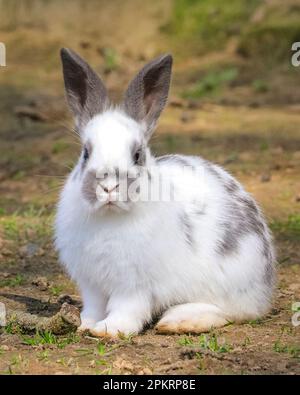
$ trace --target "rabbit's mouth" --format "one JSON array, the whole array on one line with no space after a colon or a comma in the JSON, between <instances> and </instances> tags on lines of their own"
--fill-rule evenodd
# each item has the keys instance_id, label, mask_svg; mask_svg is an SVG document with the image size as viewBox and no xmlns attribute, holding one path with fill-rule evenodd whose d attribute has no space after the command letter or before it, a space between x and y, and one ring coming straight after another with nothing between
<instances>
[{"instance_id":1,"label":"rabbit's mouth","mask_svg":"<svg viewBox=\"0 0 300 395\"><path fill-rule=\"evenodd\" d=\"M114 202L108 201L103 207L103 209L107 212L114 212L118 213L124 211L129 211L129 205L127 204L123 204L121 205L116 202Z\"/></svg>"}]
</instances>

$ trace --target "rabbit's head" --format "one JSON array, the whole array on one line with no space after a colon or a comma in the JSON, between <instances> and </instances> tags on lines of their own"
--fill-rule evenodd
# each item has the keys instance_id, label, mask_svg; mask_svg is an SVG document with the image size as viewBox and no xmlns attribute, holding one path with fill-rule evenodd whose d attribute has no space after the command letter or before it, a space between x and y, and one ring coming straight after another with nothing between
<instances>
[{"instance_id":1,"label":"rabbit's head","mask_svg":"<svg viewBox=\"0 0 300 395\"><path fill-rule=\"evenodd\" d=\"M69 105L75 117L76 127L81 137L83 148L74 176L81 187L81 198L88 204L90 209L129 210L134 200L131 196L139 194L139 182L142 177L148 176L147 168L150 156L147 145L156 124L158 118L166 103L169 89L172 63L172 56L166 55L156 58L142 69L130 83L120 106L114 107L110 105L105 86L99 77L83 59L69 49L62 49L61 54L66 94Z\"/></svg>"}]
</instances>

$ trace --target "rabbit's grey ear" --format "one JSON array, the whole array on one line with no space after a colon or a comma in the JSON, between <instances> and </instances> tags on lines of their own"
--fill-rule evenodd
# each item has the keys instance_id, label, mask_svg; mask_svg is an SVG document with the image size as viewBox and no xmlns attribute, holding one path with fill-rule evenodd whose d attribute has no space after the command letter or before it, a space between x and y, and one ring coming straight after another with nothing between
<instances>
[{"instance_id":1,"label":"rabbit's grey ear","mask_svg":"<svg viewBox=\"0 0 300 395\"><path fill-rule=\"evenodd\" d=\"M159 57L147 64L136 76L130 83L125 94L124 103L125 110L127 114L137 121L145 121L147 128L147 134L146 138L149 138L157 120L165 105L167 100L170 82L172 65L172 56L168 54Z\"/></svg>"},{"instance_id":2,"label":"rabbit's grey ear","mask_svg":"<svg viewBox=\"0 0 300 395\"><path fill-rule=\"evenodd\" d=\"M102 112L108 104L108 98L106 88L98 76L92 69L81 57L71 50L66 48L61 48L61 56L66 94L69 105L76 119L78 126L82 126L85 124L95 115Z\"/></svg>"}]
</instances>

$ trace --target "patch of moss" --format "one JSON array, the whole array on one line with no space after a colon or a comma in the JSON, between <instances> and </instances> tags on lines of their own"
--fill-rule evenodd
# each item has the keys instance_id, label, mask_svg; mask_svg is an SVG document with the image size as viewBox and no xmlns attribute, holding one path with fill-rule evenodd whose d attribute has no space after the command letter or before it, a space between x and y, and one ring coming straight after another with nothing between
<instances>
[{"instance_id":1,"label":"patch of moss","mask_svg":"<svg viewBox=\"0 0 300 395\"><path fill-rule=\"evenodd\" d=\"M288 21L276 21L265 24L251 26L250 28L241 35L240 41L238 47L238 53L248 58L252 58L256 62L261 63L268 62L268 64L272 64L280 62L289 62L292 54L291 49L292 43L300 40L300 26L298 22L296 23Z\"/></svg>"},{"instance_id":2,"label":"patch of moss","mask_svg":"<svg viewBox=\"0 0 300 395\"><path fill-rule=\"evenodd\" d=\"M223 49L226 45L229 38L236 35L239 35L245 24L254 10L262 2L259 0L233 0L229 2L225 2L221 0L175 0L170 21L162 27L162 30L167 33L174 42L180 46L180 50L186 52L192 50L199 54L209 51L213 51Z\"/></svg>"},{"instance_id":3,"label":"patch of moss","mask_svg":"<svg viewBox=\"0 0 300 395\"><path fill-rule=\"evenodd\" d=\"M225 86L229 84L237 78L238 72L237 68L233 67L229 68L226 68L222 70L210 71L202 78L197 82L193 88L183 93L183 97L197 99L206 96L213 96L219 93Z\"/></svg>"},{"instance_id":4,"label":"patch of moss","mask_svg":"<svg viewBox=\"0 0 300 395\"><path fill-rule=\"evenodd\" d=\"M272 222L270 225L271 228L274 232L276 234L281 238L288 239L293 239L300 240L300 215L298 214L293 214L295 215L290 215L286 221L281 221L277 220Z\"/></svg>"}]
</instances>

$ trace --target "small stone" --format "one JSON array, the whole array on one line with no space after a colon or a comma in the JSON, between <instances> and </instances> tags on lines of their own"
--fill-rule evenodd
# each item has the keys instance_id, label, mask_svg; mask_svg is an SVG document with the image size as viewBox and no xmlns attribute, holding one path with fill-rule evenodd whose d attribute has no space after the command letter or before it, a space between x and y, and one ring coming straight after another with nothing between
<instances>
[{"instance_id":1,"label":"small stone","mask_svg":"<svg viewBox=\"0 0 300 395\"><path fill-rule=\"evenodd\" d=\"M254 366L253 365L252 370L259 371L261 370L261 367L259 366Z\"/></svg>"},{"instance_id":2,"label":"small stone","mask_svg":"<svg viewBox=\"0 0 300 395\"><path fill-rule=\"evenodd\" d=\"M113 366L121 371L126 370L132 372L134 369L134 367L132 363L122 358L117 358L117 359L113 364Z\"/></svg>"},{"instance_id":3,"label":"small stone","mask_svg":"<svg viewBox=\"0 0 300 395\"><path fill-rule=\"evenodd\" d=\"M66 303L70 304L74 304L74 300L73 299L70 295L66 294L62 294L58 297L57 302L60 304Z\"/></svg>"},{"instance_id":4,"label":"small stone","mask_svg":"<svg viewBox=\"0 0 300 395\"><path fill-rule=\"evenodd\" d=\"M95 368L96 367L96 363L95 360L91 360L89 364L90 369L91 368Z\"/></svg>"},{"instance_id":5,"label":"small stone","mask_svg":"<svg viewBox=\"0 0 300 395\"><path fill-rule=\"evenodd\" d=\"M262 174L261 177L261 182L269 182L271 179L271 173L267 172L266 172Z\"/></svg>"},{"instance_id":6,"label":"small stone","mask_svg":"<svg viewBox=\"0 0 300 395\"><path fill-rule=\"evenodd\" d=\"M74 365L74 361L75 363L74 358L70 357L72 358L69 358L67 362L67 366L69 366L69 367L73 365Z\"/></svg>"},{"instance_id":7,"label":"small stone","mask_svg":"<svg viewBox=\"0 0 300 395\"><path fill-rule=\"evenodd\" d=\"M5 256L9 256L13 255L13 252L6 248L4 248L1 250L1 254Z\"/></svg>"},{"instance_id":8,"label":"small stone","mask_svg":"<svg viewBox=\"0 0 300 395\"><path fill-rule=\"evenodd\" d=\"M139 375L151 375L152 373L151 369L150 369L146 367L144 368L143 368L139 371L136 373Z\"/></svg>"},{"instance_id":9,"label":"small stone","mask_svg":"<svg viewBox=\"0 0 300 395\"><path fill-rule=\"evenodd\" d=\"M198 109L202 107L202 103L200 101L194 100L189 100L187 104L187 107L190 109Z\"/></svg>"},{"instance_id":10,"label":"small stone","mask_svg":"<svg viewBox=\"0 0 300 395\"><path fill-rule=\"evenodd\" d=\"M180 117L181 122L185 123L190 122L193 118L192 114L188 113L190 112L183 111Z\"/></svg>"},{"instance_id":11,"label":"small stone","mask_svg":"<svg viewBox=\"0 0 300 395\"><path fill-rule=\"evenodd\" d=\"M0 349L3 351L9 351L10 349L10 347L9 346L4 344L5 345L1 345Z\"/></svg>"},{"instance_id":12,"label":"small stone","mask_svg":"<svg viewBox=\"0 0 300 395\"><path fill-rule=\"evenodd\" d=\"M79 44L81 48L85 49L90 48L91 44L90 42L86 41L81 41Z\"/></svg>"},{"instance_id":13,"label":"small stone","mask_svg":"<svg viewBox=\"0 0 300 395\"><path fill-rule=\"evenodd\" d=\"M271 170L273 170L277 171L281 169L281 165L278 163L276 163L271 166Z\"/></svg>"},{"instance_id":14,"label":"small stone","mask_svg":"<svg viewBox=\"0 0 300 395\"><path fill-rule=\"evenodd\" d=\"M79 309L76 307L67 303L63 303L60 312L64 320L70 324L75 325L73 326L79 327L81 323L80 314Z\"/></svg>"},{"instance_id":15,"label":"small stone","mask_svg":"<svg viewBox=\"0 0 300 395\"><path fill-rule=\"evenodd\" d=\"M0 277L3 278L9 278L11 275L11 273L6 272L2 272L1 274L0 272Z\"/></svg>"},{"instance_id":16,"label":"small stone","mask_svg":"<svg viewBox=\"0 0 300 395\"><path fill-rule=\"evenodd\" d=\"M185 103L183 99L177 98L173 97L175 98L171 98L171 100L169 102L170 106L177 108L181 108L184 107Z\"/></svg>"},{"instance_id":17,"label":"small stone","mask_svg":"<svg viewBox=\"0 0 300 395\"><path fill-rule=\"evenodd\" d=\"M32 280L32 285L34 285L38 287L40 291L46 291L50 285L46 277L40 276L38 276Z\"/></svg>"}]
</instances>

